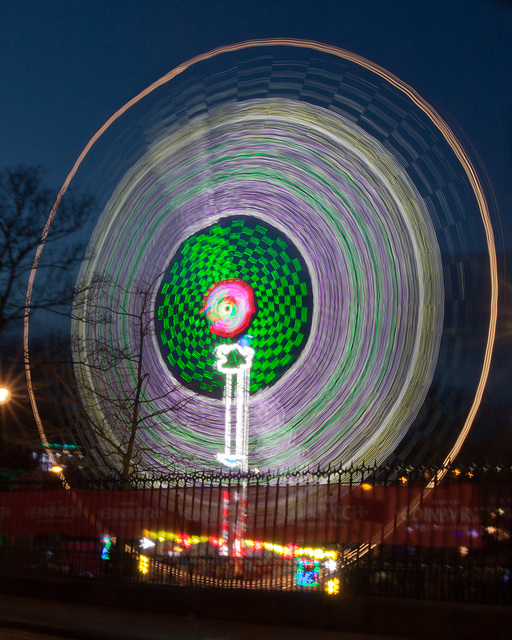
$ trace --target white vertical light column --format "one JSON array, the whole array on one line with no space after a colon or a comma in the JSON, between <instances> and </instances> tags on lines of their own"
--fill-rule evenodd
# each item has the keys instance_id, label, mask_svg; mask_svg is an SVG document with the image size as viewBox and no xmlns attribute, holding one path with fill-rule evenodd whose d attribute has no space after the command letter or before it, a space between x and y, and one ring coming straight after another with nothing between
<instances>
[{"instance_id":1,"label":"white vertical light column","mask_svg":"<svg viewBox=\"0 0 512 640\"><path fill-rule=\"evenodd\" d=\"M238 344L219 344L215 351L217 356L216 366L219 372L225 375L224 399L225 409L225 427L224 452L216 454L217 459L230 468L239 468L244 472L248 472L249 468L248 459L250 374L254 350L250 347ZM236 351L244 360L237 366L228 366L228 358L229 354ZM232 408L233 394L236 408L234 455L232 453ZM233 378L235 378L235 389L233 389Z\"/></svg>"},{"instance_id":2,"label":"white vertical light column","mask_svg":"<svg viewBox=\"0 0 512 640\"><path fill-rule=\"evenodd\" d=\"M227 460L230 457L231 441L231 411L232 389L232 374L226 373L226 376L224 392L225 414L225 440L224 455Z\"/></svg>"},{"instance_id":3,"label":"white vertical light column","mask_svg":"<svg viewBox=\"0 0 512 640\"><path fill-rule=\"evenodd\" d=\"M225 406L225 428L224 453L218 453L216 457L221 462L231 468L239 468L244 474L249 472L249 416L250 372L254 351L251 347L238 344L229 345L223 344L218 346L216 350L217 359L216 366L218 371L225 374L224 400ZM237 512L234 530L233 553L237 556L242 556L247 524L247 501L248 485L246 477L241 479L241 491L236 493L236 506ZM223 510L222 534L225 546L228 542L229 516L229 498L227 505ZM235 452L232 456L232 418L233 378L235 378L235 407L236 411L235 428ZM228 365L228 355L236 350L243 359L241 363L234 367Z\"/></svg>"}]
</instances>

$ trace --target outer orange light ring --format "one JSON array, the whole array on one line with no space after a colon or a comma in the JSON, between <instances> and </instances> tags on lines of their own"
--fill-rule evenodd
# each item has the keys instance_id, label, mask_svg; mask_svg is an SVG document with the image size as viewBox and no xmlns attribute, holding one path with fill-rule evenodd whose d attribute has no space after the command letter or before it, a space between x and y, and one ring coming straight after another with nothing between
<instances>
[{"instance_id":1,"label":"outer orange light ring","mask_svg":"<svg viewBox=\"0 0 512 640\"><path fill-rule=\"evenodd\" d=\"M358 55L337 47L312 41L286 38L275 38L248 41L219 47L203 54L196 56L176 67L146 88L113 114L101 128L93 135L76 161L59 192L44 228L29 277L24 320L24 341L25 367L28 391L34 415L43 443L47 444L47 439L38 410L31 379L29 352L29 320L32 292L37 268L51 224L55 216L60 203L78 169L92 147L114 122L133 106L154 91L197 63L213 58L218 55L258 47L284 46L314 50L351 61L383 78L406 95L431 121L441 133L462 165L477 200L484 227L488 252L491 284L490 317L482 369L474 399L461 431L449 454L445 457L444 466L448 465L456 458L468 434L480 405L489 373L496 332L498 305L498 283L497 260L494 235L488 206L478 174L469 156L460 143L451 129L432 106L427 103L414 89L380 66ZM48 448L47 453L53 459L51 452Z\"/></svg>"}]
</instances>

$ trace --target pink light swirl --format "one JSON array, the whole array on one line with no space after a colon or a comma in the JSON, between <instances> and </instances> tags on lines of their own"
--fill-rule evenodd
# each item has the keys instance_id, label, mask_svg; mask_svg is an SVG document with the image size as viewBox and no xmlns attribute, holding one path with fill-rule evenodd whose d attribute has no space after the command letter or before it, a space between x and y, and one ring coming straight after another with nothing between
<instances>
[{"instance_id":1,"label":"pink light swirl","mask_svg":"<svg viewBox=\"0 0 512 640\"><path fill-rule=\"evenodd\" d=\"M249 325L256 311L253 291L250 285L239 279L226 279L218 282L211 286L206 293L202 307L199 312L206 315L210 330L213 334L223 337L231 337L243 333Z\"/></svg>"}]
</instances>

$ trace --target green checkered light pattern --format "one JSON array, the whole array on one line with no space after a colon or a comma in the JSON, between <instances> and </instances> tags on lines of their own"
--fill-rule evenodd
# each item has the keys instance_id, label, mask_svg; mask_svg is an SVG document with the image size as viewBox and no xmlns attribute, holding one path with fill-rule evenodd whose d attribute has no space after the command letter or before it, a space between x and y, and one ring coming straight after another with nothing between
<instances>
[{"instance_id":1,"label":"green checkered light pattern","mask_svg":"<svg viewBox=\"0 0 512 640\"><path fill-rule=\"evenodd\" d=\"M157 324L162 352L174 376L187 386L203 394L221 396L224 382L223 377L215 368L214 350L218 344L234 341L216 336L209 331L208 320L200 312L207 289L218 281L233 278L242 279L253 288L257 309L256 315L246 333L252 336L251 345L256 351L251 372L251 393L270 385L282 376L297 358L305 344L310 331L312 302L310 279L304 262L296 248L280 232L256 219L247 218L227 218L187 239L176 254L162 283L156 303Z\"/></svg>"}]
</instances>

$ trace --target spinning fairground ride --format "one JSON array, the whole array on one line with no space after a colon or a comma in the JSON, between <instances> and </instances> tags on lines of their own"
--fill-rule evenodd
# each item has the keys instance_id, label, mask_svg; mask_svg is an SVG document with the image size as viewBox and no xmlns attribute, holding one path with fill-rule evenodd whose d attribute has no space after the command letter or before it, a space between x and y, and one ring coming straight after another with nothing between
<instances>
[{"instance_id":1,"label":"spinning fairground ride","mask_svg":"<svg viewBox=\"0 0 512 640\"><path fill-rule=\"evenodd\" d=\"M71 181L94 193L101 207L78 278L82 287L102 279L102 306L86 303L89 322L74 321L72 330L77 382L87 388L82 398L101 420L112 413L111 398L131 394L137 378L129 361L122 359L102 377L91 376L84 364L99 343L107 341L126 350L140 340L130 319L139 312L141 282L150 301L152 333L141 354L145 423L135 436L141 468L154 471L235 468L245 473L253 469L298 470L374 463L440 463L456 456L472 424L488 375L496 322L497 278L493 231L484 193L471 159L441 116L409 86L374 63L338 48L305 41L267 40L222 47L182 64L127 103L91 139L60 191L63 198ZM119 306L121 290L123 311L104 323L101 309ZM109 433L110 440L127 438L121 425ZM56 204L48 222L60 214Z\"/></svg>"}]
</instances>

